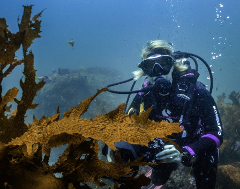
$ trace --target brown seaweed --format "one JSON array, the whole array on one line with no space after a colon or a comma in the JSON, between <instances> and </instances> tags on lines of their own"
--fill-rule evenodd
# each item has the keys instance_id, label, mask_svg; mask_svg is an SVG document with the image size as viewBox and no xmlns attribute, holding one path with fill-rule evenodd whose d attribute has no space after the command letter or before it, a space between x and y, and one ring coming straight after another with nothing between
<instances>
[{"instance_id":1,"label":"brown seaweed","mask_svg":"<svg viewBox=\"0 0 240 189\"><path fill-rule=\"evenodd\" d=\"M24 13L21 22L19 25L19 31L15 34L9 31L7 28L6 20L3 18L0 19L1 26L0 29L0 63L1 63L0 74L2 78L7 76L18 65L24 62L24 82L22 78L20 81L20 85L23 91L22 97L20 101L15 98L18 92L18 89L14 87L7 92L2 99L0 106L0 112L2 119L0 120L1 128L0 128L2 132L0 141L6 143L10 141L11 139L21 135L27 131L27 127L24 121L24 116L27 110L35 108L37 105L32 103L33 100L37 93L43 86L45 82L39 82L38 85L35 81L35 74L36 70L34 68L34 56L32 52L26 53L29 46L36 37L39 37L38 33L40 33L40 23L42 22L36 20L34 25L30 19L32 6L24 6ZM3 110L7 103L14 100L18 104L17 109L17 113L14 119L9 119L5 116ZM24 61L22 60L17 61L15 58L15 53L20 47L22 44L24 53ZM9 65L8 69L3 73L3 70Z\"/></svg>"},{"instance_id":2,"label":"brown seaweed","mask_svg":"<svg viewBox=\"0 0 240 189\"><path fill-rule=\"evenodd\" d=\"M122 140L134 144L141 144L147 146L150 141L157 137L160 137L166 140L168 135L182 131L178 123L156 122L148 120L148 116L151 111L151 108L139 116L135 114L130 117L123 113L125 104L121 104L114 110L108 113L94 118L90 120L81 118L81 117L87 110L92 100L101 93L107 90L106 88L101 89L94 95L83 101L78 105L63 113L64 117L60 120L59 115L59 109L56 109L57 113L50 117L43 116L41 119L34 118L32 124L24 124L24 118L27 110L36 108L37 104L32 104L34 98L37 92L46 84L42 81L38 83L35 82L34 56L32 52L27 52L34 39L39 37L41 21L38 20L43 11L39 13L31 19L31 15L32 6L25 6L18 33L14 34L9 31L5 19L0 19L0 61L1 65L0 72L1 80L13 70L19 64L24 64L24 78L20 78L20 85L23 92L20 100L15 98L18 92L18 88L9 89L0 102L0 188L16 188L21 189L32 188L39 189L86 188L90 188L84 183L89 182L93 182L99 186L103 186L106 184L99 179L105 178L109 175L116 179L132 172L131 166L146 165L148 163L141 162L141 158L127 164L110 162L106 163L98 158L98 154L99 148L97 140L101 140L114 150L116 150L114 143ZM122 184L120 187L141 188L141 186L149 184L150 179L141 174L138 178L133 178L127 181L121 180ZM68 144L67 148L54 165L50 166L48 164L51 149L64 144ZM17 104L17 109L11 112L11 114L5 115L7 104L13 101ZM24 59L19 61L15 60L15 53L19 48L21 44L23 48ZM63 178L56 178L53 174L60 172L63 174ZM3 74L3 69L9 65L9 67ZM118 188L118 184L116 182L113 187ZM42 155L44 151L45 156Z\"/></svg>"},{"instance_id":3,"label":"brown seaweed","mask_svg":"<svg viewBox=\"0 0 240 189\"><path fill-rule=\"evenodd\" d=\"M220 156L219 162L220 164L217 179L217 183L219 188L240 188L240 184L239 180L240 176L239 166L240 148L240 131L239 127L240 123L240 103L239 101L240 97L239 92L232 91L228 97L233 103L225 103L224 100L226 97L225 93L218 97L217 103L220 113L224 130L224 140L221 146L220 151Z\"/></svg>"},{"instance_id":4,"label":"brown seaweed","mask_svg":"<svg viewBox=\"0 0 240 189\"><path fill-rule=\"evenodd\" d=\"M233 102L231 103L235 106L239 106L240 105L239 101L240 97L240 93L238 92L232 91L229 96L229 99Z\"/></svg>"},{"instance_id":5,"label":"brown seaweed","mask_svg":"<svg viewBox=\"0 0 240 189\"><path fill-rule=\"evenodd\" d=\"M240 164L239 162L232 165L228 165L220 166L218 168L218 184L217 182L218 189L232 188L235 189L240 188L240 172L239 168Z\"/></svg>"}]
</instances>

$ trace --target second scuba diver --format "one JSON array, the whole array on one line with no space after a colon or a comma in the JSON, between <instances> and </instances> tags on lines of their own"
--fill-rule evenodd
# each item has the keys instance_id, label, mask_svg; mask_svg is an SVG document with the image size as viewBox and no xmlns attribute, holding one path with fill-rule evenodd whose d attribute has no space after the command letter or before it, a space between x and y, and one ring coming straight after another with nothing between
<instances>
[{"instance_id":1,"label":"second scuba diver","mask_svg":"<svg viewBox=\"0 0 240 189\"><path fill-rule=\"evenodd\" d=\"M190 63L186 58L193 58L190 53L180 56L173 50L172 45L163 40L157 40L147 43L146 47L142 50L142 62L137 65L139 69L133 72L135 81L143 76L147 76L143 84L143 89L138 92L134 98L127 112L129 116L135 113L140 114L149 108L154 105L152 110L148 118L157 122L163 121L174 122L180 122L180 126L185 131L169 136L181 147L183 154L178 151L172 143L164 143L160 138L156 138L153 142L149 143L149 149L154 145L158 144L161 148L160 152L155 152L151 150L147 151L142 149L141 145L133 145L126 143L115 143L116 147L121 150L130 150L135 158L144 155L146 161L150 162L153 160L159 164L152 166L151 185L159 186L165 184L168 180L172 171L176 169L179 163L183 163L184 165L193 167L196 183L198 189L206 188L211 189L215 189L218 160L218 150L223 141L223 135L221 119L215 102L211 94L201 82L197 81L199 74L197 70L190 68ZM143 90L148 88L150 90Z\"/></svg>"}]
</instances>

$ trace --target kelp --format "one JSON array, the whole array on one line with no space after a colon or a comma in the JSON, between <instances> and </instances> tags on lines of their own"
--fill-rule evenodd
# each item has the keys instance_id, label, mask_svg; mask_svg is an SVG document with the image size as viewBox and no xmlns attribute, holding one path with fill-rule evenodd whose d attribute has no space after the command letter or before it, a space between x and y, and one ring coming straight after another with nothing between
<instances>
[{"instance_id":1,"label":"kelp","mask_svg":"<svg viewBox=\"0 0 240 189\"><path fill-rule=\"evenodd\" d=\"M238 92L232 91L228 97L228 99L230 99L232 103L225 103L224 101L226 97L226 95L224 94L218 97L217 103L221 116L223 124L224 130L224 139L227 140L231 140L236 137L237 138L239 138L240 136L240 131L239 127L240 123L240 103L239 101L240 97L240 93Z\"/></svg>"},{"instance_id":2,"label":"kelp","mask_svg":"<svg viewBox=\"0 0 240 189\"><path fill-rule=\"evenodd\" d=\"M232 165L228 165L220 166L218 168L218 174L217 185L218 189L232 188L235 189L240 188L240 172L239 168L240 164L239 162L237 163L233 163Z\"/></svg>"},{"instance_id":3,"label":"kelp","mask_svg":"<svg viewBox=\"0 0 240 189\"><path fill-rule=\"evenodd\" d=\"M220 149L220 163L225 164L230 164L236 161L239 161L240 147L237 141L239 141L240 137L240 131L239 127L240 123L240 112L239 97L239 93L234 91L232 91L228 97L232 102L233 103L225 103L224 101L226 97L226 95L224 94L218 97L218 99L217 103L220 113L222 120L224 131L224 141Z\"/></svg>"},{"instance_id":4,"label":"kelp","mask_svg":"<svg viewBox=\"0 0 240 189\"><path fill-rule=\"evenodd\" d=\"M29 5L31 6L23 6L24 8L23 16L22 17L21 22L22 23L18 24L20 32L21 31L25 31L25 36L22 42L23 50L23 55L25 56L27 52L28 49L33 42L34 39L42 37L38 34L41 33L40 29L41 25L41 21L38 20L38 19L41 15L44 10L43 10L32 18L32 20L30 19L31 15L32 11L31 13L32 7L34 5ZM25 57L24 58L25 60Z\"/></svg>"},{"instance_id":5,"label":"kelp","mask_svg":"<svg viewBox=\"0 0 240 189\"><path fill-rule=\"evenodd\" d=\"M240 181L239 183L240 173L239 167L240 163L239 161L240 151L240 131L239 127L240 123L240 101L239 103L240 96L239 92L232 91L228 97L231 101L231 103L225 103L226 94L224 93L218 97L217 103L220 113L224 130L224 140L221 146L220 151L220 157L219 161L220 165L218 168L217 184L219 188L224 188L228 187L235 188L240 188Z\"/></svg>"},{"instance_id":6,"label":"kelp","mask_svg":"<svg viewBox=\"0 0 240 189\"><path fill-rule=\"evenodd\" d=\"M79 188L89 188L85 181L93 182L99 186L103 186L106 184L99 179L106 178L110 175L112 179L119 180L123 176L132 172L131 166L146 165L148 163L141 162L141 158L127 164L110 162L106 163L98 158L98 154L99 148L97 140L100 140L107 144L111 149L116 150L114 143L122 140L134 144L141 144L147 146L149 142L158 137L168 140L167 136L182 131L178 123L156 122L148 120L148 116L151 111L151 108L139 116L135 114L130 117L123 113L125 104L121 104L114 110L89 120L81 117L87 110L92 100L97 97L100 93L107 91L106 88L101 89L94 95L83 101L78 105L63 113L63 119L59 118L60 111L57 109L55 114L50 117L43 116L41 119L33 118L33 123L27 124L24 123L24 117L28 109L34 109L38 104L32 104L35 95L45 85L44 81L37 83L35 81L34 56L32 52L28 50L34 39L39 37L41 21L38 20L43 11L34 16L31 21L31 14L32 6L25 6L18 33L14 34L7 29L6 19L0 19L0 61L1 65L0 72L1 79L10 73L18 64L24 64L24 78L20 78L20 85L23 92L20 100L15 98L18 92L18 88L9 89L0 102L0 188L17 188L22 189L33 188L38 189L42 188L46 189ZM139 177L125 180L121 180L121 186L115 183L113 188L139 188L150 183L150 179L141 174ZM56 163L50 167L48 163L51 149L60 146L67 143L67 147ZM13 100L17 105L17 109L5 116L6 105ZM23 47L24 60L14 60L15 53L19 48L21 44ZM56 178L53 173L62 173L63 178ZM3 74L3 69L9 66L7 70Z\"/></svg>"},{"instance_id":7,"label":"kelp","mask_svg":"<svg viewBox=\"0 0 240 189\"><path fill-rule=\"evenodd\" d=\"M40 37L40 21L36 20L34 23L30 20L32 5L30 6L24 6L24 13L22 17L21 23L19 25L19 31L15 34L8 30L5 18L0 18L0 61L1 65L0 70L0 74L2 79L12 72L13 69L18 65L24 62L24 82L22 77L20 81L20 85L23 91L23 93L20 101L15 98L19 90L16 88L9 89L7 93L2 98L0 106L0 115L1 117L0 122L1 128L0 141L6 143L10 141L11 139L21 135L27 131L27 127L24 121L24 116L28 109L34 109L38 104L31 104L37 92L44 86L44 82L35 83L35 79L34 56L32 52L27 53L27 49L32 43L35 38ZM18 104L17 109L16 115L14 119L8 119L4 114L4 108L8 102L12 102L13 100ZM19 49L22 44L23 50L24 60L15 60L15 52ZM8 69L4 72L2 71L6 68Z\"/></svg>"}]
</instances>

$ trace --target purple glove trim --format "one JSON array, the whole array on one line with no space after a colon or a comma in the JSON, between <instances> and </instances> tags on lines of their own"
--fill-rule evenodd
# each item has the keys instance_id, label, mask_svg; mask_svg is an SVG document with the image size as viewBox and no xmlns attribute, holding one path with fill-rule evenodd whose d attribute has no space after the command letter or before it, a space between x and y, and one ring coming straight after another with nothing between
<instances>
[{"instance_id":1,"label":"purple glove trim","mask_svg":"<svg viewBox=\"0 0 240 189\"><path fill-rule=\"evenodd\" d=\"M191 155L194 155L196 153L188 146L184 146L185 149L188 150Z\"/></svg>"},{"instance_id":2,"label":"purple glove trim","mask_svg":"<svg viewBox=\"0 0 240 189\"><path fill-rule=\"evenodd\" d=\"M215 144L216 142L217 149L220 145L220 140L215 136L211 134L208 134L204 135L200 138L205 137L209 138L213 140L214 140Z\"/></svg>"}]
</instances>

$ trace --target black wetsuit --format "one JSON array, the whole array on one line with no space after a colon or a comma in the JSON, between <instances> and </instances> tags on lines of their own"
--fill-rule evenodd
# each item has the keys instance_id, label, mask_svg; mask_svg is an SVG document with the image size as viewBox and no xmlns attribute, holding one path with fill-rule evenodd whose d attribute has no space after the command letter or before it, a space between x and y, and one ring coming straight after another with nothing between
<instances>
[{"instance_id":1,"label":"black wetsuit","mask_svg":"<svg viewBox=\"0 0 240 189\"><path fill-rule=\"evenodd\" d=\"M183 164L189 166L193 165L197 188L212 189L216 188L215 187L218 159L218 149L223 140L222 126L220 117L214 99L204 85L196 80L198 77L198 73L194 70L190 69L182 73L173 74L173 80L172 84L167 80L161 77L157 78L154 85L153 90L147 93L138 93L133 100L130 106L128 113L130 115L135 112L140 113L143 109L145 110L154 105L153 109L149 115L149 120L160 121L165 120L171 122L179 122L180 117L183 113L184 103L188 103L186 109L189 122L188 124L184 124L180 127L184 127L185 131L181 133L171 135L171 138L175 138L177 143L183 150L188 152L189 157L183 161ZM153 172L151 178L154 185L161 185L166 183L171 173L178 165L174 163L165 163L153 167ZM194 83L194 87L190 101L185 100L189 93L190 83ZM144 82L143 87L151 85L147 77ZM197 159L193 164L189 162L194 155Z\"/></svg>"}]
</instances>

